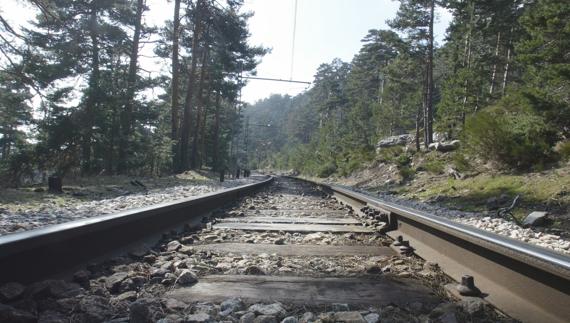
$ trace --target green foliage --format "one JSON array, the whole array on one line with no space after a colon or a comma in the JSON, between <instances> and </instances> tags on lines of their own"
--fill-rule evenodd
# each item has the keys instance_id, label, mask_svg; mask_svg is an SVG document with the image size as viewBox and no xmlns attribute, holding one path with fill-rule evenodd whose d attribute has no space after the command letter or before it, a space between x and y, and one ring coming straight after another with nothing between
<instances>
[{"instance_id":1,"label":"green foliage","mask_svg":"<svg viewBox=\"0 0 570 323\"><path fill-rule=\"evenodd\" d=\"M403 154L404 154L404 150L403 147L399 146L395 146L391 147L381 148L379 152L378 153L377 160L383 162L395 162L396 159Z\"/></svg>"},{"instance_id":2,"label":"green foliage","mask_svg":"<svg viewBox=\"0 0 570 323\"><path fill-rule=\"evenodd\" d=\"M445 168L445 164L443 161L435 160L431 160L427 162L423 164L423 165L428 172L435 174L441 174L444 172Z\"/></svg>"},{"instance_id":3,"label":"green foliage","mask_svg":"<svg viewBox=\"0 0 570 323\"><path fill-rule=\"evenodd\" d=\"M560 132L567 138L570 134L570 65L570 26L570 2L553 0L538 0L529 5L520 21L528 35L517 44L518 61L525 66L525 83L523 87L523 93L529 100L534 109L553 127L557 127Z\"/></svg>"},{"instance_id":4,"label":"green foliage","mask_svg":"<svg viewBox=\"0 0 570 323\"><path fill-rule=\"evenodd\" d=\"M318 168L317 172L317 176L323 178L327 177L335 173L337 169L337 167L334 163L330 162Z\"/></svg>"},{"instance_id":5,"label":"green foliage","mask_svg":"<svg viewBox=\"0 0 570 323\"><path fill-rule=\"evenodd\" d=\"M560 158L564 161L570 161L570 141L565 141L560 143L556 146L556 150Z\"/></svg>"},{"instance_id":6,"label":"green foliage","mask_svg":"<svg viewBox=\"0 0 570 323\"><path fill-rule=\"evenodd\" d=\"M465 154L461 151L456 151L452 156L452 162L455 169L460 172L464 172L469 170L471 169L471 165L469 160Z\"/></svg>"},{"instance_id":7,"label":"green foliage","mask_svg":"<svg viewBox=\"0 0 570 323\"><path fill-rule=\"evenodd\" d=\"M32 178L36 164L35 155L33 151L29 149L20 149L15 153L6 158L0 160L0 182L2 186L19 186L25 178Z\"/></svg>"},{"instance_id":8,"label":"green foliage","mask_svg":"<svg viewBox=\"0 0 570 323\"><path fill-rule=\"evenodd\" d=\"M337 159L338 170L338 174L342 176L346 176L363 167L374 159L374 151L364 149L360 149L347 152L343 158Z\"/></svg>"},{"instance_id":9,"label":"green foliage","mask_svg":"<svg viewBox=\"0 0 570 323\"><path fill-rule=\"evenodd\" d=\"M536 165L543 165L551 159L552 155L551 148L555 140L555 132L547 125L542 117L536 114L532 110L516 97L507 97L497 105L473 116L467 120L465 131L466 144L471 154L486 160L490 160L514 169L528 169Z\"/></svg>"},{"instance_id":10,"label":"green foliage","mask_svg":"<svg viewBox=\"0 0 570 323\"><path fill-rule=\"evenodd\" d=\"M415 171L414 169L410 167L405 166L400 168L399 169L399 173L403 180L410 180L415 175Z\"/></svg>"}]
</instances>

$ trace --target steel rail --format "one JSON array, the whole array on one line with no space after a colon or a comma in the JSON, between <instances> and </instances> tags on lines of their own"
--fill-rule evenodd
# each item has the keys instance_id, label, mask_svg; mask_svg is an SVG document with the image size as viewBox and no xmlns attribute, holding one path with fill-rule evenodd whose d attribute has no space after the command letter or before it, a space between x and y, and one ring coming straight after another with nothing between
<instances>
[{"instance_id":1,"label":"steel rail","mask_svg":"<svg viewBox=\"0 0 570 323\"><path fill-rule=\"evenodd\" d=\"M227 189L222 191L141 208L133 209L113 214L98 216L44 227L28 231L0 236L0 283L15 281L23 283L32 282L66 273L94 259L126 248L133 247L147 239L197 219L198 217L238 198L252 192L273 181L273 177L264 177L258 182Z\"/></svg>"},{"instance_id":2,"label":"steel rail","mask_svg":"<svg viewBox=\"0 0 570 323\"><path fill-rule=\"evenodd\" d=\"M437 262L444 272L459 282L464 274L474 276L476 285L482 291L482 297L497 308L511 316L524 322L570 322L570 257L550 250L462 224L418 210L382 200L382 199L341 186L324 184L302 179L301 180L321 186L340 200L358 209L368 206L382 210L389 216L385 232L395 240L399 235L411 245L415 254L429 261Z\"/></svg>"}]
</instances>

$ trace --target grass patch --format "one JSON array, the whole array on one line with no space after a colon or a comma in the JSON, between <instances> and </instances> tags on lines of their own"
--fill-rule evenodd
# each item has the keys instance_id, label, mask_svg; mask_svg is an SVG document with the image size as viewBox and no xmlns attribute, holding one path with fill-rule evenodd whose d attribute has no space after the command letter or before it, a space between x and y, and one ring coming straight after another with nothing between
<instances>
[{"instance_id":1,"label":"grass patch","mask_svg":"<svg viewBox=\"0 0 570 323\"><path fill-rule=\"evenodd\" d=\"M476 177L460 180L451 179L439 180L431 179L424 183L423 190L414 193L414 188L408 188L407 194L413 193L416 197L426 199L435 196L442 196L446 198L445 204L458 207L467 211L480 211L486 209L486 201L492 197L497 197L503 194L513 197L521 194L521 204L553 205L557 206L570 205L570 176L561 176L555 172L546 176L537 174L526 175L480 175ZM520 217L527 216L523 210L515 211L515 216Z\"/></svg>"}]
</instances>

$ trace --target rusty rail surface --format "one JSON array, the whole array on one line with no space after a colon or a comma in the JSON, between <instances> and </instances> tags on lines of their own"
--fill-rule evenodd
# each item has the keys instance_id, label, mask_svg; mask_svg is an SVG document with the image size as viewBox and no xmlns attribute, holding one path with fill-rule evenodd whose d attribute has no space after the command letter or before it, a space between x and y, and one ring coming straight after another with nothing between
<instances>
[{"instance_id":1,"label":"rusty rail surface","mask_svg":"<svg viewBox=\"0 0 570 323\"><path fill-rule=\"evenodd\" d=\"M238 198L252 192L273 181L273 177L264 177L257 182L203 195L107 215L103 215L44 227L28 231L0 236L0 283L11 281L27 283L65 273L89 261L142 241L147 238L177 227Z\"/></svg>"},{"instance_id":2,"label":"rusty rail surface","mask_svg":"<svg viewBox=\"0 0 570 323\"><path fill-rule=\"evenodd\" d=\"M415 254L427 260L438 263L444 272L456 281L461 281L464 275L474 276L476 286L485 300L512 317L525 322L570 322L570 257L553 251L459 223L421 211L384 201L376 197L358 192L346 187L322 184L299 179L320 186L340 200L352 206L357 210L365 206L379 209L386 214L386 233L395 240L399 238L409 244Z\"/></svg>"}]
</instances>

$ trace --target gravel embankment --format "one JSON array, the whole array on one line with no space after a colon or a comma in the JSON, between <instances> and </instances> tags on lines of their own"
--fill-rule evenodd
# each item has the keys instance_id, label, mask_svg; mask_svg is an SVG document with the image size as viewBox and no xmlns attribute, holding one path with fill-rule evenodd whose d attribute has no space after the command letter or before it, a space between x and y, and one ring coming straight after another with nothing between
<instances>
[{"instance_id":1,"label":"gravel embankment","mask_svg":"<svg viewBox=\"0 0 570 323\"><path fill-rule=\"evenodd\" d=\"M553 250L557 252L570 255L570 240L563 238L556 234L549 233L543 228L523 228L514 223L501 218L491 217L485 214L452 210L439 206L422 202L399 198L395 196L387 194L378 194L379 198L389 202L395 203L449 219L457 222L508 237ZM371 192L362 191L362 192L373 196Z\"/></svg>"},{"instance_id":2,"label":"gravel embankment","mask_svg":"<svg viewBox=\"0 0 570 323\"><path fill-rule=\"evenodd\" d=\"M45 226L102 215L109 214L136 208L144 207L166 202L197 196L229 188L254 182L256 179L247 179L227 180L222 183L212 181L205 184L195 185L179 185L166 188L151 189L147 192L139 192L117 197L60 206L47 202L38 207L27 210L24 204L19 211L14 211L0 208L0 235L30 230Z\"/></svg>"}]
</instances>

